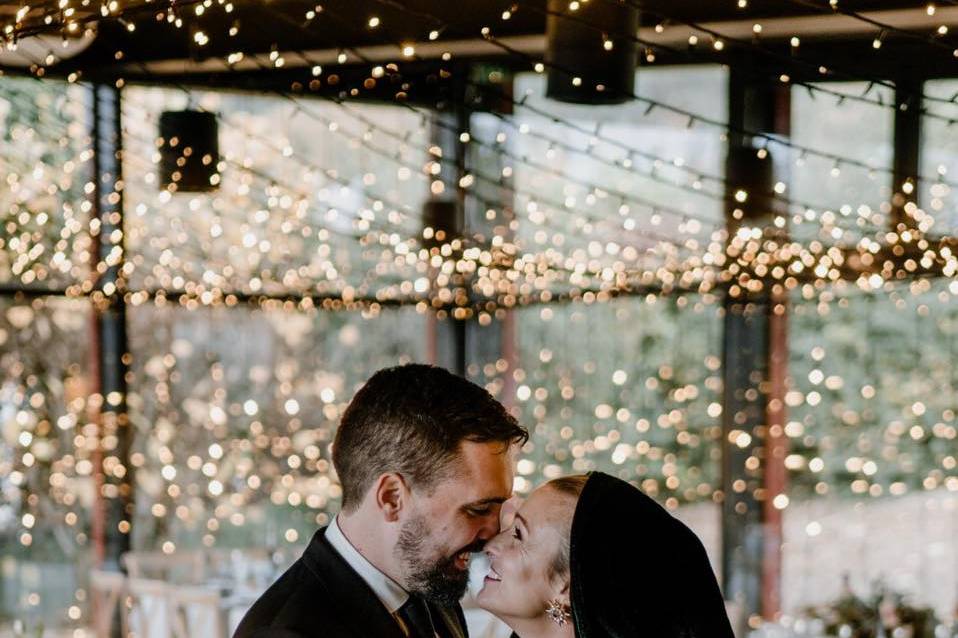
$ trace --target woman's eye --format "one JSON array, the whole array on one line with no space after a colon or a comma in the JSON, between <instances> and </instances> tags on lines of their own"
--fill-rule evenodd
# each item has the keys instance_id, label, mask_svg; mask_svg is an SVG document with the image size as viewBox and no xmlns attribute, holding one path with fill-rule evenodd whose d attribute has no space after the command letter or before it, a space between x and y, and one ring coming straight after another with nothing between
<instances>
[{"instance_id":1,"label":"woman's eye","mask_svg":"<svg viewBox=\"0 0 958 638\"><path fill-rule=\"evenodd\" d=\"M522 535L518 527L514 527L513 530L513 537L517 540L521 541L522 539Z\"/></svg>"}]
</instances>

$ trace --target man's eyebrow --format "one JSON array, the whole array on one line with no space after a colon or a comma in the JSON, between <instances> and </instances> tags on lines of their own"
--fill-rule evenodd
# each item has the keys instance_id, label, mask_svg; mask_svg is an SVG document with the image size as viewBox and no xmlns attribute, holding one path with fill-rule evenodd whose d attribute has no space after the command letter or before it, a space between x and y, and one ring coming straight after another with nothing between
<instances>
[{"instance_id":1,"label":"man's eyebrow","mask_svg":"<svg viewBox=\"0 0 958 638\"><path fill-rule=\"evenodd\" d=\"M488 505L497 504L501 504L505 502L509 498L505 497L498 496L496 497L492 497L468 503L463 507L471 508L480 507Z\"/></svg>"}]
</instances>

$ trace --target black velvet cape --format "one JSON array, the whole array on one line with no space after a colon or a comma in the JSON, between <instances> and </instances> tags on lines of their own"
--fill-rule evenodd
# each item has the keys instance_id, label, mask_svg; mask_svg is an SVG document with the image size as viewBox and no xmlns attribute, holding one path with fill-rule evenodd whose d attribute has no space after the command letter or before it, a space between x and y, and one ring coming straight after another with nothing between
<instances>
[{"instance_id":1,"label":"black velvet cape","mask_svg":"<svg viewBox=\"0 0 958 638\"><path fill-rule=\"evenodd\" d=\"M628 483L606 474L595 472L590 474L576 507L571 534L571 599L576 638L734 638L717 582L702 543L692 531L653 500Z\"/></svg>"}]
</instances>

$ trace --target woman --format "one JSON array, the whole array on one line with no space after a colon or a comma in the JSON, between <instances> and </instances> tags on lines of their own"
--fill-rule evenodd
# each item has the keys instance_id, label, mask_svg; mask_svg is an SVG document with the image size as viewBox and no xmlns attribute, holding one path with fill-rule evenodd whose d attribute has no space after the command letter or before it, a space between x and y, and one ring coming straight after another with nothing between
<instances>
[{"instance_id":1,"label":"woman","mask_svg":"<svg viewBox=\"0 0 958 638\"><path fill-rule=\"evenodd\" d=\"M585 475L556 479L538 487L517 512L512 524L485 546L491 568L477 599L478 605L500 618L521 638L733 638L720 591L699 538L648 497L624 481L602 473Z\"/></svg>"}]
</instances>

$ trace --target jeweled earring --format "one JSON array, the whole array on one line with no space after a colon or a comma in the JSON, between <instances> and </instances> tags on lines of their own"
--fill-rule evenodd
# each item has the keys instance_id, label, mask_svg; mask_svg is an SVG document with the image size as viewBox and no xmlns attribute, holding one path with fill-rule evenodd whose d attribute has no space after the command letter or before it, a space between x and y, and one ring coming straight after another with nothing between
<instances>
[{"instance_id":1,"label":"jeweled earring","mask_svg":"<svg viewBox=\"0 0 958 638\"><path fill-rule=\"evenodd\" d=\"M571 618L571 610L568 605L565 605L557 599L552 599L548 604L546 611L547 614L551 620L561 627L567 624Z\"/></svg>"}]
</instances>

